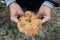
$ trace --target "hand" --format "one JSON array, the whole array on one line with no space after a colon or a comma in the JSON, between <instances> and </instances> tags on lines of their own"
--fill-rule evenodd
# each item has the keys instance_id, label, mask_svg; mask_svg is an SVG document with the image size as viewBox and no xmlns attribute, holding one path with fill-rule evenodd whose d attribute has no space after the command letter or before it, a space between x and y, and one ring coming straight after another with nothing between
<instances>
[{"instance_id":1,"label":"hand","mask_svg":"<svg viewBox=\"0 0 60 40\"><path fill-rule=\"evenodd\" d=\"M16 17L24 15L24 13L20 6L16 3L12 3L9 7L10 11L10 18L12 22L18 23L18 18Z\"/></svg>"},{"instance_id":2,"label":"hand","mask_svg":"<svg viewBox=\"0 0 60 40\"><path fill-rule=\"evenodd\" d=\"M47 7L49 6L42 5L39 10L38 13L39 15L43 16L42 23L42 24L48 21L50 21L51 17L51 8Z\"/></svg>"}]
</instances>

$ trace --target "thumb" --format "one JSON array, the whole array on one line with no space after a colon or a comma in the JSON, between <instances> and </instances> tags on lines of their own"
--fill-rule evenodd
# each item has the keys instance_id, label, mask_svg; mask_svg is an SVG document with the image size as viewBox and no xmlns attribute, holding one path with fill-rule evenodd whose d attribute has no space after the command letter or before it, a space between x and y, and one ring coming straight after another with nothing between
<instances>
[{"instance_id":1,"label":"thumb","mask_svg":"<svg viewBox=\"0 0 60 40\"><path fill-rule=\"evenodd\" d=\"M18 15L23 16L24 14L23 10L21 8L17 10Z\"/></svg>"},{"instance_id":2,"label":"thumb","mask_svg":"<svg viewBox=\"0 0 60 40\"><path fill-rule=\"evenodd\" d=\"M44 12L41 10L39 10L37 14L42 15L43 15Z\"/></svg>"}]
</instances>

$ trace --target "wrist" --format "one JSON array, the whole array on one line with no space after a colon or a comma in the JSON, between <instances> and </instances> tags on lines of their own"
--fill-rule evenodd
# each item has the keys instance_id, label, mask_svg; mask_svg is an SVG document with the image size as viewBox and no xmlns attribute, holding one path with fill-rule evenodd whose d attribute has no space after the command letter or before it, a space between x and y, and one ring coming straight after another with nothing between
<instances>
[{"instance_id":1,"label":"wrist","mask_svg":"<svg viewBox=\"0 0 60 40\"><path fill-rule=\"evenodd\" d=\"M6 5L7 7L12 3L17 1L15 0L5 0Z\"/></svg>"},{"instance_id":2,"label":"wrist","mask_svg":"<svg viewBox=\"0 0 60 40\"><path fill-rule=\"evenodd\" d=\"M12 3L8 6L9 8L16 5L18 3L13 2L15 3Z\"/></svg>"},{"instance_id":3,"label":"wrist","mask_svg":"<svg viewBox=\"0 0 60 40\"><path fill-rule=\"evenodd\" d=\"M52 9L53 9L55 5L52 3L48 1L45 1L42 5L50 7Z\"/></svg>"},{"instance_id":4,"label":"wrist","mask_svg":"<svg viewBox=\"0 0 60 40\"><path fill-rule=\"evenodd\" d=\"M48 6L44 5L41 6L46 7L44 8L48 9L52 10L53 9Z\"/></svg>"}]
</instances>

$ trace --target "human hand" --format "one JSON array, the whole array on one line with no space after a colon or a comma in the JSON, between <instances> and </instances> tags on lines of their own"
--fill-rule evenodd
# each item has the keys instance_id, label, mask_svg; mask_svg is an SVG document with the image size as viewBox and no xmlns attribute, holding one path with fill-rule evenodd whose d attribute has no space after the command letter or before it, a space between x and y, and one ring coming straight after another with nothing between
<instances>
[{"instance_id":1,"label":"human hand","mask_svg":"<svg viewBox=\"0 0 60 40\"><path fill-rule=\"evenodd\" d=\"M16 3L12 3L9 7L10 13L10 20L13 22L18 23L18 16L20 16L24 15L24 13L20 6Z\"/></svg>"},{"instance_id":2,"label":"human hand","mask_svg":"<svg viewBox=\"0 0 60 40\"><path fill-rule=\"evenodd\" d=\"M50 21L51 17L51 8L47 7L49 6L42 5L39 10L38 13L39 15L43 16L42 23L42 24L48 21Z\"/></svg>"}]
</instances>

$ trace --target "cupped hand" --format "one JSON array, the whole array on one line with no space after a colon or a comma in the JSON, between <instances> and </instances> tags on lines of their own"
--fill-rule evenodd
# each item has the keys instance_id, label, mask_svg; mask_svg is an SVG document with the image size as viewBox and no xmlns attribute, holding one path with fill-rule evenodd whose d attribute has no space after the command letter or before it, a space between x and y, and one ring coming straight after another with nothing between
<instances>
[{"instance_id":1,"label":"cupped hand","mask_svg":"<svg viewBox=\"0 0 60 40\"><path fill-rule=\"evenodd\" d=\"M13 3L9 6L10 14L10 20L13 22L18 23L18 16L23 16L24 14L23 10L22 9L17 3Z\"/></svg>"},{"instance_id":2,"label":"cupped hand","mask_svg":"<svg viewBox=\"0 0 60 40\"><path fill-rule=\"evenodd\" d=\"M46 22L50 21L51 17L51 11L52 11L50 7L43 5L42 5L39 10L38 13L39 15L43 16L42 23L43 24Z\"/></svg>"}]
</instances>

